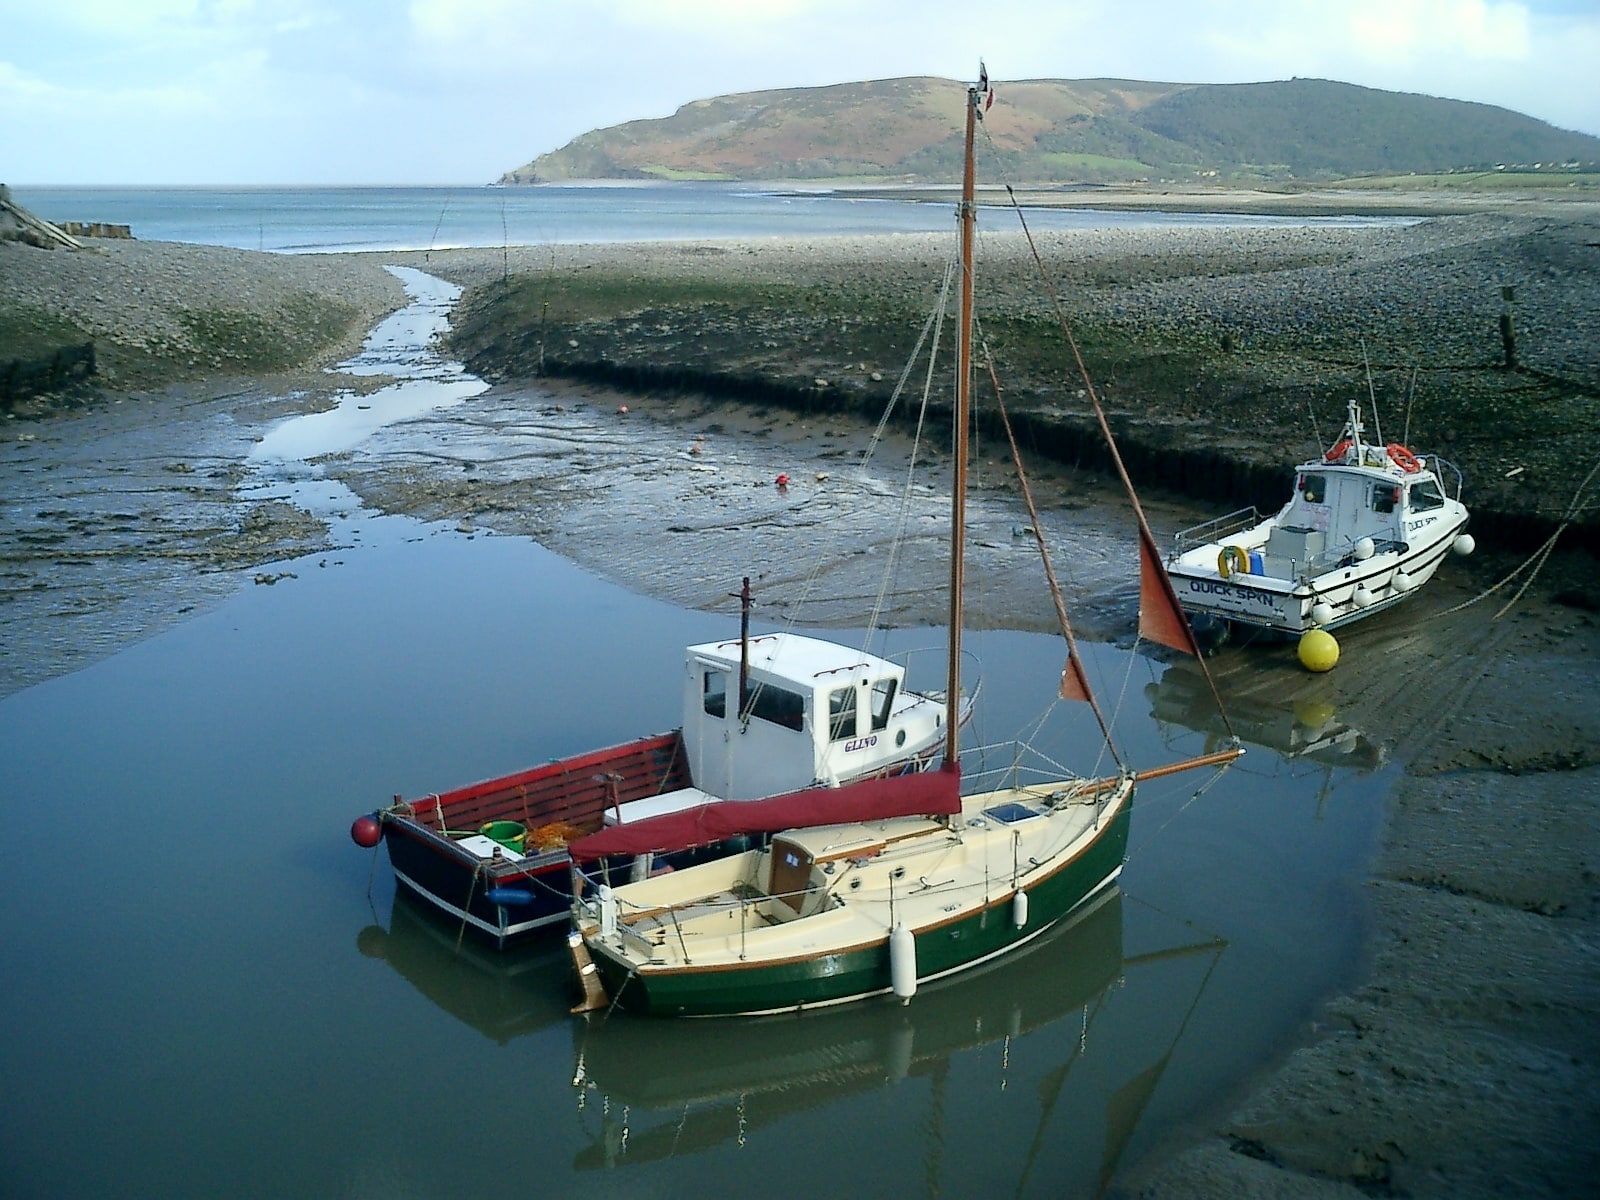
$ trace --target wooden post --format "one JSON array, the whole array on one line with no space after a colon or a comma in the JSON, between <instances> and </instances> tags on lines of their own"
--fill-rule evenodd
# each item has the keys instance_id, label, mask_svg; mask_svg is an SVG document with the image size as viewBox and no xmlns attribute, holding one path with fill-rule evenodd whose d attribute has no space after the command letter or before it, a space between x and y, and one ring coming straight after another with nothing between
<instances>
[{"instance_id":1,"label":"wooden post","mask_svg":"<svg viewBox=\"0 0 1600 1200\"><path fill-rule=\"evenodd\" d=\"M1501 290L1504 307L1500 317L1500 327L1504 356L1504 369L1509 370L1517 370L1517 349L1512 314L1515 288L1511 286L1503 286Z\"/></svg>"}]
</instances>

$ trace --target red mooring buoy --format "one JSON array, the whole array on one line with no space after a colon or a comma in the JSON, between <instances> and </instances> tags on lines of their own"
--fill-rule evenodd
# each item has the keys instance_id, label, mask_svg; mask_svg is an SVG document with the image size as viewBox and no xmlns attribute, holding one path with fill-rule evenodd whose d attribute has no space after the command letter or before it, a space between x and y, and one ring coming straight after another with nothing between
<instances>
[{"instance_id":1,"label":"red mooring buoy","mask_svg":"<svg viewBox=\"0 0 1600 1200\"><path fill-rule=\"evenodd\" d=\"M366 848L375 847L382 838L382 827L375 815L366 814L357 818L353 823L350 831L353 841L359 846Z\"/></svg>"},{"instance_id":2,"label":"red mooring buoy","mask_svg":"<svg viewBox=\"0 0 1600 1200\"><path fill-rule=\"evenodd\" d=\"M775 480L776 487L785 488L789 485L790 479L787 473L780 473Z\"/></svg>"}]
</instances>

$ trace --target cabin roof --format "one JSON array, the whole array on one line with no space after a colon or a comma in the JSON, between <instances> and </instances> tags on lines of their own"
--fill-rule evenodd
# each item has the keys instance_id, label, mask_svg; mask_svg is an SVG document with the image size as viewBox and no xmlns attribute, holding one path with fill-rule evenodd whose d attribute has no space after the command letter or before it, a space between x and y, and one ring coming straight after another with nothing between
<instances>
[{"instance_id":1,"label":"cabin roof","mask_svg":"<svg viewBox=\"0 0 1600 1200\"><path fill-rule=\"evenodd\" d=\"M808 692L819 686L834 686L862 675L879 678L892 674L898 677L903 672L899 664L832 642L789 633L772 633L750 637L750 665L752 670L797 684ZM689 646L690 658L731 670L738 670L741 657L741 642L735 639Z\"/></svg>"}]
</instances>

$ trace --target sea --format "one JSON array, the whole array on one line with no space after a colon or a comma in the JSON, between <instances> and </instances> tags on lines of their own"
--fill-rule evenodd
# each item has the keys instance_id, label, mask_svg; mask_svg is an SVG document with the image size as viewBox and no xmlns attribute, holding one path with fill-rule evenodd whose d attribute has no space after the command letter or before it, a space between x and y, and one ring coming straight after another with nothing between
<instances>
[{"instance_id":1,"label":"sea","mask_svg":"<svg viewBox=\"0 0 1600 1200\"><path fill-rule=\"evenodd\" d=\"M762 190L745 184L677 182L499 187L12 187L15 200L46 220L129 224L135 238L292 253L440 249L457 247L935 232L953 228L953 206L946 200L862 197L847 192ZM1029 226L1037 230L1206 226L1267 227L1395 223L1396 218L1361 216L1303 217L1053 208L1027 208ZM1015 227L1015 216L1004 209L980 206L980 220L989 228Z\"/></svg>"}]
</instances>

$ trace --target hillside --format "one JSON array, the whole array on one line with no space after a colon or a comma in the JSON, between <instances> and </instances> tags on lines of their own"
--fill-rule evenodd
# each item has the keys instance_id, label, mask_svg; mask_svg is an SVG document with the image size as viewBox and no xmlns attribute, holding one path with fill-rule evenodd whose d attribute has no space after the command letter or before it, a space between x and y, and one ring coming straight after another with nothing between
<instances>
[{"instance_id":1,"label":"hillside","mask_svg":"<svg viewBox=\"0 0 1600 1200\"><path fill-rule=\"evenodd\" d=\"M1496 170L1594 170L1600 167L1600 138L1561 130L1530 117L1488 105L1376 90L1328 80L1295 79L1253 84L1194 85L1116 80L1039 80L1002 83L985 122L986 175L1018 183L1103 182L1138 180L1319 181L1356 176ZM959 175L963 84L935 77L902 79L736 94L686 104L670 117L635 121L591 132L502 176L503 185L597 179L860 180L902 183L952 183Z\"/></svg>"}]
</instances>

